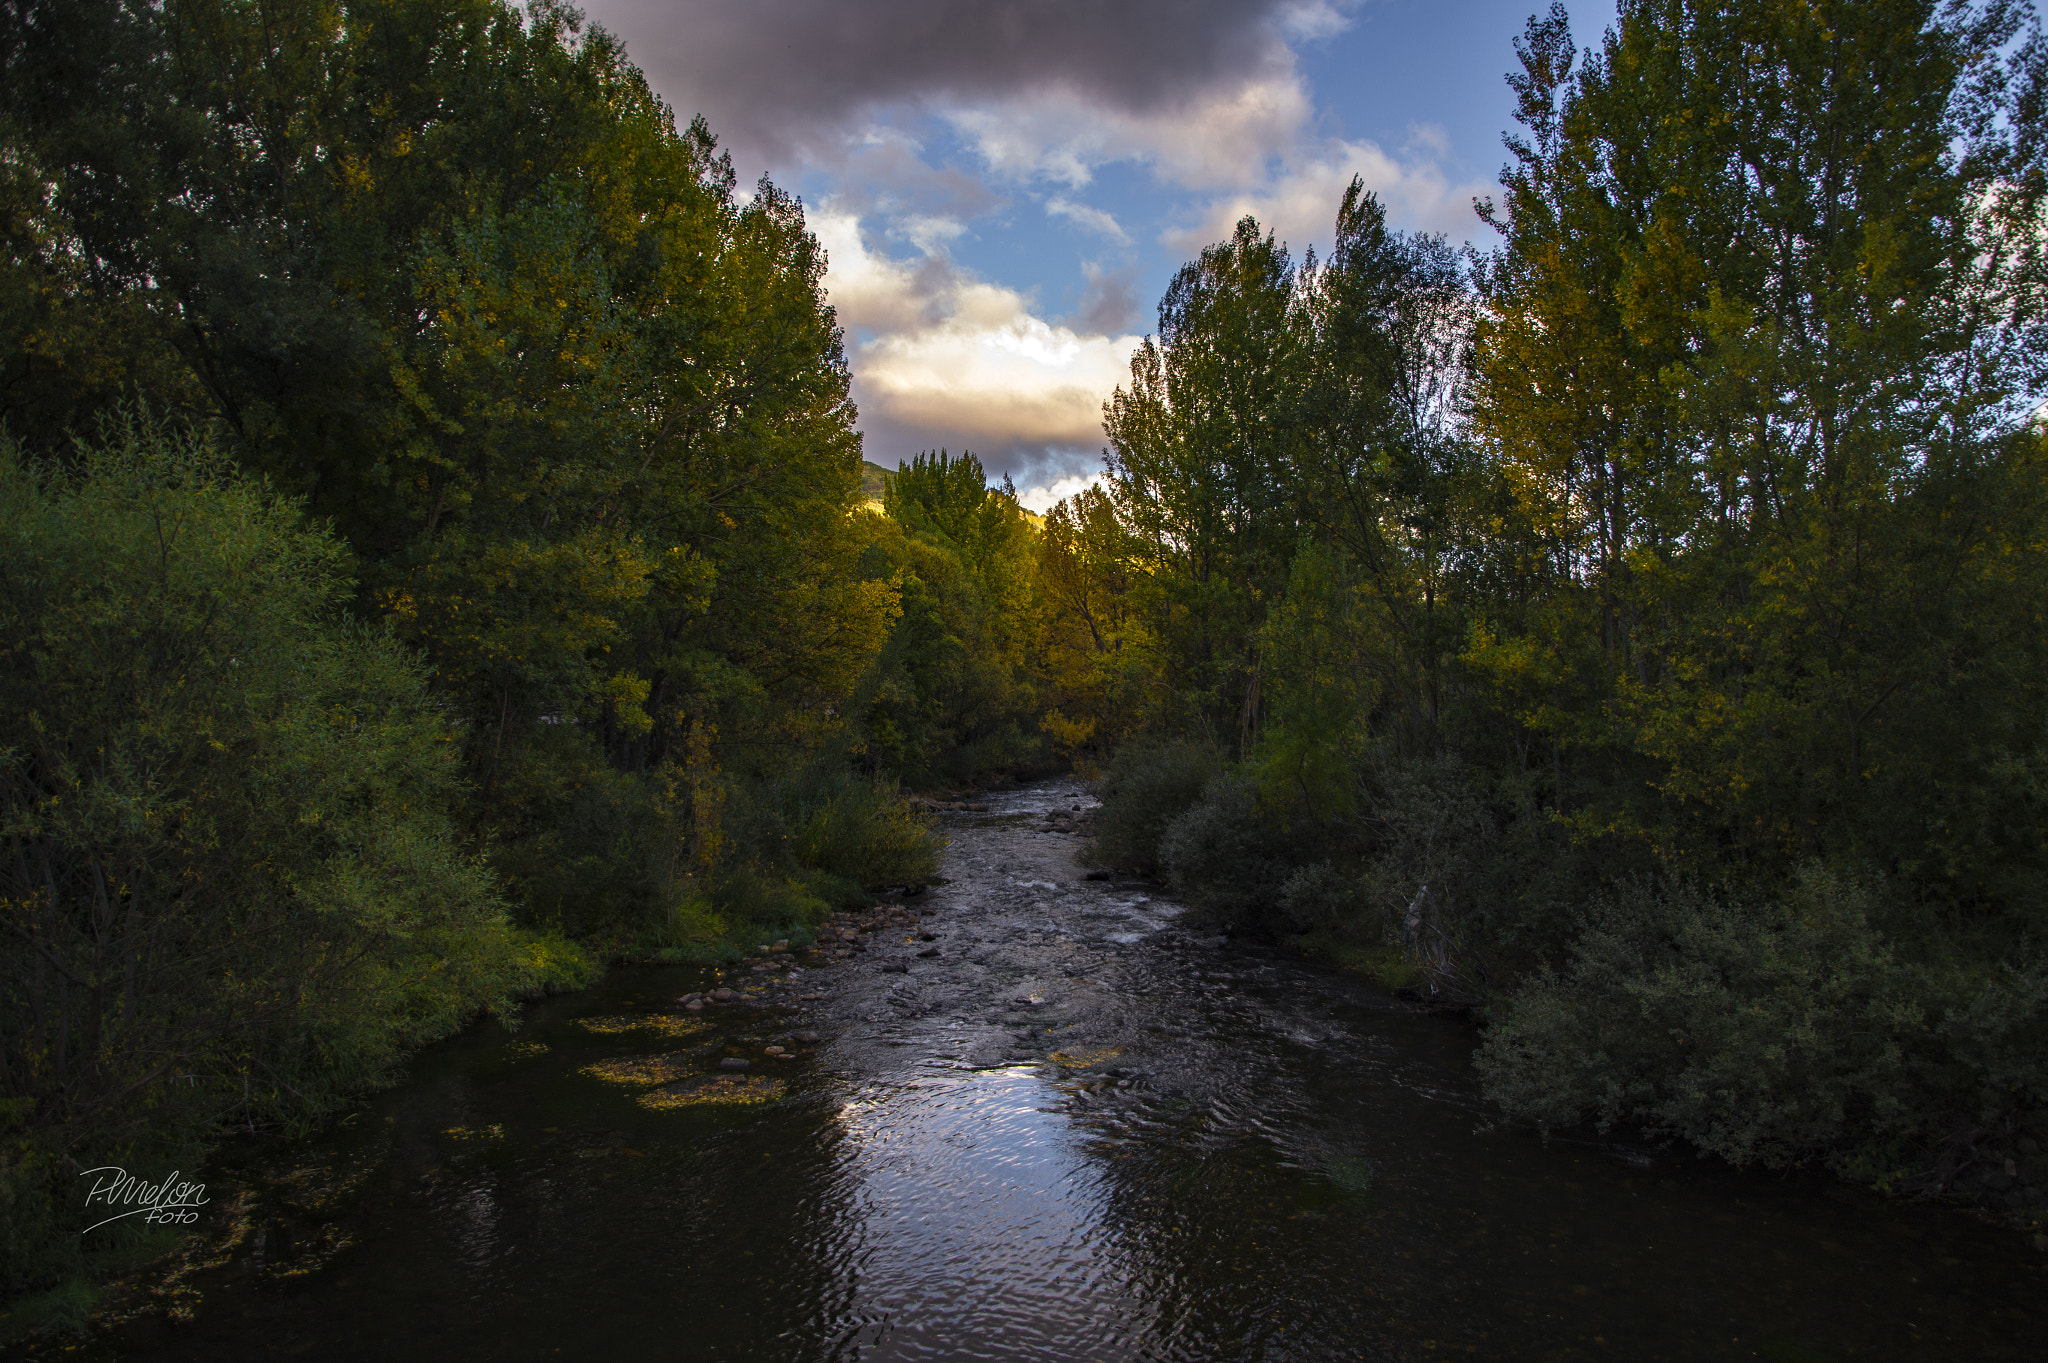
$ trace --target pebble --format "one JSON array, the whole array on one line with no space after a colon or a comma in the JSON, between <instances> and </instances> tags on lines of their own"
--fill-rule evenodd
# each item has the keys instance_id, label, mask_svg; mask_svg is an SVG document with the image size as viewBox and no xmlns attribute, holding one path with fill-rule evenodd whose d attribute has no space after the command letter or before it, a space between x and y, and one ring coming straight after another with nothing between
<instances>
[{"instance_id":1,"label":"pebble","mask_svg":"<svg viewBox=\"0 0 2048 1363\"><path fill-rule=\"evenodd\" d=\"M1086 871L1084 879L1090 881L1105 881L1113 878L1110 870L1100 868Z\"/></svg>"},{"instance_id":2,"label":"pebble","mask_svg":"<svg viewBox=\"0 0 2048 1363\"><path fill-rule=\"evenodd\" d=\"M685 1011L694 1012L703 1012L704 1005L701 1001L693 1000L683 1005Z\"/></svg>"},{"instance_id":3,"label":"pebble","mask_svg":"<svg viewBox=\"0 0 2048 1363\"><path fill-rule=\"evenodd\" d=\"M721 1003L729 1002L736 996L731 988L721 987L710 991L708 996L710 1000Z\"/></svg>"},{"instance_id":4,"label":"pebble","mask_svg":"<svg viewBox=\"0 0 2048 1363\"><path fill-rule=\"evenodd\" d=\"M805 1030L792 1033L792 1040L802 1044L818 1044L822 1039L821 1035L814 1031Z\"/></svg>"},{"instance_id":5,"label":"pebble","mask_svg":"<svg viewBox=\"0 0 2048 1363\"><path fill-rule=\"evenodd\" d=\"M931 958L940 956L941 952L939 947L933 946L919 952L915 954L921 958Z\"/></svg>"},{"instance_id":6,"label":"pebble","mask_svg":"<svg viewBox=\"0 0 2048 1363\"><path fill-rule=\"evenodd\" d=\"M779 1045L769 1045L764 1048L764 1053L771 1056L781 1056L784 1052L784 1048Z\"/></svg>"},{"instance_id":7,"label":"pebble","mask_svg":"<svg viewBox=\"0 0 2048 1363\"><path fill-rule=\"evenodd\" d=\"M719 1063L719 1068L724 1071L743 1072L750 1068L750 1062L744 1058L734 1057L724 1057Z\"/></svg>"},{"instance_id":8,"label":"pebble","mask_svg":"<svg viewBox=\"0 0 2048 1363\"><path fill-rule=\"evenodd\" d=\"M918 940L929 942L933 942L939 940L937 934L927 931L918 934Z\"/></svg>"},{"instance_id":9,"label":"pebble","mask_svg":"<svg viewBox=\"0 0 2048 1363\"><path fill-rule=\"evenodd\" d=\"M881 962L880 969L883 973L908 973L908 962L897 960Z\"/></svg>"}]
</instances>

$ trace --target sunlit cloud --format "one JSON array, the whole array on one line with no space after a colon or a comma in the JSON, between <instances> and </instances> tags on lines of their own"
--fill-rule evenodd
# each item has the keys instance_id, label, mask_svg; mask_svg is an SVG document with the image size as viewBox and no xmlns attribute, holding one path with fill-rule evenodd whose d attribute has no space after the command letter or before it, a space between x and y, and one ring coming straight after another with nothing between
<instances>
[{"instance_id":1,"label":"sunlit cloud","mask_svg":"<svg viewBox=\"0 0 2048 1363\"><path fill-rule=\"evenodd\" d=\"M1043 514L1057 503L1100 483L1105 475L1100 469L1091 473L1065 475L1018 491L1018 502L1035 513Z\"/></svg>"},{"instance_id":2,"label":"sunlit cloud","mask_svg":"<svg viewBox=\"0 0 2048 1363\"><path fill-rule=\"evenodd\" d=\"M1089 333L1036 316L1026 295L975 276L934 251L902 260L875 250L858 217L825 205L811 215L811 224L830 255L826 288L848 332L855 395L870 442L869 457L888 465L921 448L944 446L1004 455L990 467L1043 462L1026 452L1034 448L1099 446L1102 401L1127 375L1138 336Z\"/></svg>"}]
</instances>

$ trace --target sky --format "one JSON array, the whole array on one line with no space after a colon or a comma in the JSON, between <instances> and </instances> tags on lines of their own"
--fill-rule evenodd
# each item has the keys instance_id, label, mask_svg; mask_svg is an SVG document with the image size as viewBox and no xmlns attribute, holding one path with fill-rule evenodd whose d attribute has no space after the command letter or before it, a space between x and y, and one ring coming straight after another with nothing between
<instances>
[{"instance_id":1,"label":"sky","mask_svg":"<svg viewBox=\"0 0 2048 1363\"><path fill-rule=\"evenodd\" d=\"M1100 474L1102 404L1120 383L1175 271L1249 212L1295 251L1326 254L1339 198L1354 174L1381 197L1395 226L1490 246L1471 201L1495 193L1512 116L1513 41L1542 0L725 0L584 0L589 20L616 33L682 122L703 113L746 186L763 174L799 194L830 261L826 285L844 331L867 458L890 469L922 449L974 450L994 478L1011 476L1025 504L1040 511ZM1595 44L1614 10L1589 3L1572 14L1581 47Z\"/></svg>"}]
</instances>

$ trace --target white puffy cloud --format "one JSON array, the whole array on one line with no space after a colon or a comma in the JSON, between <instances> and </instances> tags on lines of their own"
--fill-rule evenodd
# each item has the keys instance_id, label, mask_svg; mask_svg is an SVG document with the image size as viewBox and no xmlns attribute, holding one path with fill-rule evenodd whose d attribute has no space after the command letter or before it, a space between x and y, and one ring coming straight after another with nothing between
<instances>
[{"instance_id":1,"label":"white puffy cloud","mask_svg":"<svg viewBox=\"0 0 2048 1363\"><path fill-rule=\"evenodd\" d=\"M1047 448L1073 450L1099 446L1102 402L1128 375L1129 357L1140 341L1136 335L1093 334L1037 317L1023 293L976 277L931 248L915 259L897 259L873 249L857 217L826 204L812 214L810 222L829 254L828 293L848 333L854 392L871 447L869 457L887 464L925 447L974 448L997 470L1014 463L1029 469L1057 459Z\"/></svg>"},{"instance_id":2,"label":"white puffy cloud","mask_svg":"<svg viewBox=\"0 0 2048 1363\"><path fill-rule=\"evenodd\" d=\"M1099 469L1091 473L1079 473L1053 477L1042 483L1018 490L1018 501L1026 508L1042 515L1058 502L1081 492L1101 482L1106 475Z\"/></svg>"},{"instance_id":3,"label":"white puffy cloud","mask_svg":"<svg viewBox=\"0 0 2048 1363\"><path fill-rule=\"evenodd\" d=\"M1442 135L1438 129L1416 129L1402 155L1390 154L1375 142L1334 139L1294 149L1267 182L1210 200L1192 221L1163 233L1162 242L1188 254L1229 237L1236 222L1249 213L1299 253L1312 243L1326 253L1332 237L1336 208L1354 175L1385 204L1394 225L1413 230L1440 232L1457 241L1473 237L1480 226L1472 207L1473 198L1497 192L1497 186L1478 181L1452 185L1440 167Z\"/></svg>"}]
</instances>

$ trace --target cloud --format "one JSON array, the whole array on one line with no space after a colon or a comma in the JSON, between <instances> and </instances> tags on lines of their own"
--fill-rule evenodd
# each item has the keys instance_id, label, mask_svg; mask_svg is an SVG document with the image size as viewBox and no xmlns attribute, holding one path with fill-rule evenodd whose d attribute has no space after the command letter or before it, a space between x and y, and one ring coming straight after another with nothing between
<instances>
[{"instance_id":1,"label":"cloud","mask_svg":"<svg viewBox=\"0 0 2048 1363\"><path fill-rule=\"evenodd\" d=\"M938 113L975 149L994 175L1015 181L1050 180L1075 189L1090 182L1097 166L1116 161L1148 162L1158 179L1195 189L1250 185L1264 178L1275 152L1297 142L1314 115L1313 101L1288 49L1276 45L1248 70L1228 80L1191 85L1177 97L1144 108L1127 109L1078 101L1060 90L1032 90L1003 99L938 107Z\"/></svg>"},{"instance_id":2,"label":"cloud","mask_svg":"<svg viewBox=\"0 0 2048 1363\"><path fill-rule=\"evenodd\" d=\"M1065 218L1085 228L1101 234L1122 245L1129 245L1130 237L1111 214L1084 204L1078 204L1056 196L1046 201L1045 210L1050 215Z\"/></svg>"},{"instance_id":3,"label":"cloud","mask_svg":"<svg viewBox=\"0 0 2048 1363\"><path fill-rule=\"evenodd\" d=\"M1095 111L1136 117L1188 106L1191 92L1235 88L1287 58L1287 40L1341 28L1343 7L1314 0L980 0L863 0L748 0L586 0L591 20L632 37L632 56L684 118L703 111L717 133L751 157L785 166L842 137L841 130L863 110L900 103L984 107L1028 95L1057 95Z\"/></svg>"},{"instance_id":4,"label":"cloud","mask_svg":"<svg viewBox=\"0 0 2048 1363\"><path fill-rule=\"evenodd\" d=\"M1354 175L1379 196L1394 224L1407 229L1443 233L1455 241L1477 236L1480 226L1472 207L1472 198L1497 192L1497 186L1476 181L1453 186L1444 175L1424 130L1416 130L1403 157L1392 156L1374 142L1334 139L1296 151L1266 184L1208 201L1193 221L1162 234L1162 242L1189 255L1230 236L1236 222L1249 213L1300 255L1311 243L1326 255L1332 238L1337 206Z\"/></svg>"},{"instance_id":5,"label":"cloud","mask_svg":"<svg viewBox=\"0 0 2048 1363\"><path fill-rule=\"evenodd\" d=\"M1008 205L1008 200L988 186L978 173L970 173L953 165L935 166L927 162L925 147L901 129L871 124L846 141L835 164L836 196L842 204L865 214L922 215L968 221Z\"/></svg>"},{"instance_id":6,"label":"cloud","mask_svg":"<svg viewBox=\"0 0 2048 1363\"><path fill-rule=\"evenodd\" d=\"M1140 313L1136 266L1127 266L1113 272L1092 261L1083 263L1082 269L1087 282L1078 304L1065 320L1065 324L1083 334L1128 335L1135 330Z\"/></svg>"},{"instance_id":7,"label":"cloud","mask_svg":"<svg viewBox=\"0 0 2048 1363\"><path fill-rule=\"evenodd\" d=\"M976 277L933 248L910 260L894 258L874 249L858 218L827 202L809 220L830 255L826 289L849 335L850 360L870 458L888 466L924 447L973 448L994 472L1022 473L1071 464L1074 452L1100 447L1101 404L1118 383L1128 380L1128 360L1140 339L1051 323L1034 314L1024 294Z\"/></svg>"},{"instance_id":8,"label":"cloud","mask_svg":"<svg viewBox=\"0 0 2048 1363\"><path fill-rule=\"evenodd\" d=\"M1089 473L1075 473L1051 477L1048 481L1019 489L1018 501L1032 512L1043 514L1055 504L1101 482L1105 476L1101 468Z\"/></svg>"}]
</instances>

